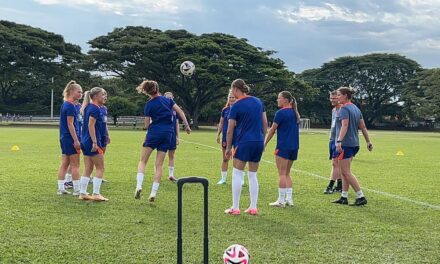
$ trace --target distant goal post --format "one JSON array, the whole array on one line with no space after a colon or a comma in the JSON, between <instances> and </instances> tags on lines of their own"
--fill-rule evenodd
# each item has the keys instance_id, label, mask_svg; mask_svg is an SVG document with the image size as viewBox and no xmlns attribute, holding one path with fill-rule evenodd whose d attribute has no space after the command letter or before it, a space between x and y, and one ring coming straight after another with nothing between
<instances>
[{"instance_id":1,"label":"distant goal post","mask_svg":"<svg viewBox=\"0 0 440 264\"><path fill-rule=\"evenodd\" d=\"M310 128L310 119L306 118L301 118L300 121L300 129L305 130L309 130Z\"/></svg>"}]
</instances>

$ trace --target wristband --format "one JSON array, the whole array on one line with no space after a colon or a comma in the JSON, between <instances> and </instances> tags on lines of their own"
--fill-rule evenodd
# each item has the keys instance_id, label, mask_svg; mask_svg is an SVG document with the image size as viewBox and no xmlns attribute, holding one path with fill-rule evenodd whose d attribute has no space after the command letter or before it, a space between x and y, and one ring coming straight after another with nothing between
<instances>
[{"instance_id":1,"label":"wristband","mask_svg":"<svg viewBox=\"0 0 440 264\"><path fill-rule=\"evenodd\" d=\"M342 140L338 140L337 143L342 143Z\"/></svg>"}]
</instances>

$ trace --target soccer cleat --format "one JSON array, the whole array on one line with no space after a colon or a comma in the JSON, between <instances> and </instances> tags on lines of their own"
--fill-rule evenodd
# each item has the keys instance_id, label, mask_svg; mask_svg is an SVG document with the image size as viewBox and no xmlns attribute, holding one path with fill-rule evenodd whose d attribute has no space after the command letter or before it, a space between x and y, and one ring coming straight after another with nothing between
<instances>
[{"instance_id":1,"label":"soccer cleat","mask_svg":"<svg viewBox=\"0 0 440 264\"><path fill-rule=\"evenodd\" d=\"M108 201L109 199L104 197L100 194L93 194L92 199L95 201L101 202L102 201Z\"/></svg>"},{"instance_id":2,"label":"soccer cleat","mask_svg":"<svg viewBox=\"0 0 440 264\"><path fill-rule=\"evenodd\" d=\"M57 193L59 195L64 195L71 194L71 192L64 190L58 190Z\"/></svg>"},{"instance_id":3,"label":"soccer cleat","mask_svg":"<svg viewBox=\"0 0 440 264\"><path fill-rule=\"evenodd\" d=\"M149 202L151 203L155 202L156 197L154 196L150 196L148 199Z\"/></svg>"},{"instance_id":4,"label":"soccer cleat","mask_svg":"<svg viewBox=\"0 0 440 264\"><path fill-rule=\"evenodd\" d=\"M71 181L67 182L65 182L64 185L65 189L69 189L73 188L73 182Z\"/></svg>"},{"instance_id":5,"label":"soccer cleat","mask_svg":"<svg viewBox=\"0 0 440 264\"><path fill-rule=\"evenodd\" d=\"M245 214L246 213L250 215L258 215L258 209L256 208L249 208L245 210Z\"/></svg>"},{"instance_id":6,"label":"soccer cleat","mask_svg":"<svg viewBox=\"0 0 440 264\"><path fill-rule=\"evenodd\" d=\"M332 194L333 192L332 188L330 187L326 187L326 188L323 193L326 194Z\"/></svg>"},{"instance_id":7,"label":"soccer cleat","mask_svg":"<svg viewBox=\"0 0 440 264\"><path fill-rule=\"evenodd\" d=\"M272 203L269 203L270 206L275 207L284 208L286 206L285 203L282 203L278 201L276 201Z\"/></svg>"},{"instance_id":8,"label":"soccer cleat","mask_svg":"<svg viewBox=\"0 0 440 264\"><path fill-rule=\"evenodd\" d=\"M109 181L103 178L102 179L102 183L109 183Z\"/></svg>"},{"instance_id":9,"label":"soccer cleat","mask_svg":"<svg viewBox=\"0 0 440 264\"><path fill-rule=\"evenodd\" d=\"M173 176L169 176L168 179L170 181L173 183L174 183L178 180Z\"/></svg>"},{"instance_id":10,"label":"soccer cleat","mask_svg":"<svg viewBox=\"0 0 440 264\"><path fill-rule=\"evenodd\" d=\"M226 184L226 180L222 179L218 181L217 184L219 185Z\"/></svg>"},{"instance_id":11,"label":"soccer cleat","mask_svg":"<svg viewBox=\"0 0 440 264\"><path fill-rule=\"evenodd\" d=\"M84 194L80 193L78 199L83 200L93 200L93 197L88 194Z\"/></svg>"},{"instance_id":12,"label":"soccer cleat","mask_svg":"<svg viewBox=\"0 0 440 264\"><path fill-rule=\"evenodd\" d=\"M229 208L224 211L226 214L235 215L240 215L241 211L240 213L240 209L237 209Z\"/></svg>"},{"instance_id":13,"label":"soccer cleat","mask_svg":"<svg viewBox=\"0 0 440 264\"><path fill-rule=\"evenodd\" d=\"M136 199L140 199L141 197L142 189L136 189L134 198Z\"/></svg>"},{"instance_id":14,"label":"soccer cleat","mask_svg":"<svg viewBox=\"0 0 440 264\"><path fill-rule=\"evenodd\" d=\"M294 205L293 200L288 200L285 202L285 206L288 207L293 207Z\"/></svg>"},{"instance_id":15,"label":"soccer cleat","mask_svg":"<svg viewBox=\"0 0 440 264\"><path fill-rule=\"evenodd\" d=\"M359 206L366 205L367 203L367 199L364 197L359 197L361 198L357 198L353 204L350 204L350 206Z\"/></svg>"},{"instance_id":16,"label":"soccer cleat","mask_svg":"<svg viewBox=\"0 0 440 264\"><path fill-rule=\"evenodd\" d=\"M331 202L333 203L345 205L348 205L348 198L342 197L341 197L337 200Z\"/></svg>"},{"instance_id":17,"label":"soccer cleat","mask_svg":"<svg viewBox=\"0 0 440 264\"><path fill-rule=\"evenodd\" d=\"M79 196L80 195L80 191L79 190L77 191L72 192L72 195L75 196Z\"/></svg>"}]
</instances>

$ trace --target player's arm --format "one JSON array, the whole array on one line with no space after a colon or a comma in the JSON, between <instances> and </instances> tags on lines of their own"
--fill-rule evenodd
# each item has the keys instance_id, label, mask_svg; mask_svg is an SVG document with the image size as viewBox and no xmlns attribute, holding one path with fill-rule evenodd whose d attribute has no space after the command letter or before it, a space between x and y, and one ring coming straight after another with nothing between
<instances>
[{"instance_id":1,"label":"player's arm","mask_svg":"<svg viewBox=\"0 0 440 264\"><path fill-rule=\"evenodd\" d=\"M96 119L92 116L90 116L88 126L89 134L92 140L92 151L96 151L98 146L97 143L96 133L95 129Z\"/></svg>"},{"instance_id":2,"label":"player's arm","mask_svg":"<svg viewBox=\"0 0 440 264\"><path fill-rule=\"evenodd\" d=\"M144 119L144 130L148 130L150 123L151 118L148 116L147 115Z\"/></svg>"},{"instance_id":3,"label":"player's arm","mask_svg":"<svg viewBox=\"0 0 440 264\"><path fill-rule=\"evenodd\" d=\"M348 129L349 120L348 118L346 119L342 119L341 122L341 129L339 134L337 138L337 144L336 144L338 152L341 152L342 150L342 142L346 134Z\"/></svg>"},{"instance_id":4,"label":"player's arm","mask_svg":"<svg viewBox=\"0 0 440 264\"><path fill-rule=\"evenodd\" d=\"M364 119L360 119L359 123L359 127L361 130L367 144L367 149L370 151L372 151L373 147L372 143L370 141L368 132L365 124Z\"/></svg>"},{"instance_id":5,"label":"player's arm","mask_svg":"<svg viewBox=\"0 0 440 264\"><path fill-rule=\"evenodd\" d=\"M80 147L80 144L76 133L75 130L73 122L74 122L74 116L67 116L67 123L69 132L73 139L74 143L74 147L77 149L81 148Z\"/></svg>"},{"instance_id":6,"label":"player's arm","mask_svg":"<svg viewBox=\"0 0 440 264\"><path fill-rule=\"evenodd\" d=\"M232 144L233 136L236 125L236 120L234 119L229 119L228 122L228 128L226 136L227 145L226 148L226 153L229 149L229 152L232 148Z\"/></svg>"},{"instance_id":7,"label":"player's arm","mask_svg":"<svg viewBox=\"0 0 440 264\"><path fill-rule=\"evenodd\" d=\"M263 112L262 115L263 129L263 133L265 137L268 129L268 124L266 112Z\"/></svg>"},{"instance_id":8,"label":"player's arm","mask_svg":"<svg viewBox=\"0 0 440 264\"><path fill-rule=\"evenodd\" d=\"M277 123L273 122L271 127L268 132L265 138L264 145L265 149L267 145L270 141L274 135L277 129L278 125Z\"/></svg>"},{"instance_id":9,"label":"player's arm","mask_svg":"<svg viewBox=\"0 0 440 264\"><path fill-rule=\"evenodd\" d=\"M224 124L224 119L225 118L221 117L219 123L217 131L217 143L220 143L220 135L222 132Z\"/></svg>"},{"instance_id":10,"label":"player's arm","mask_svg":"<svg viewBox=\"0 0 440 264\"><path fill-rule=\"evenodd\" d=\"M191 129L189 125L186 117L182 109L176 104L174 104L172 108L178 114L180 118L183 122L183 123L188 134L191 132Z\"/></svg>"}]
</instances>

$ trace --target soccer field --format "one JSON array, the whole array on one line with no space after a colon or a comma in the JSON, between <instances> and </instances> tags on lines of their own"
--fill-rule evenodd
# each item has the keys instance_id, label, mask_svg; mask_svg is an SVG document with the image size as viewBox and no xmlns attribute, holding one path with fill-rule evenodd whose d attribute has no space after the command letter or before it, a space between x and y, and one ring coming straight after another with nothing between
<instances>
[{"instance_id":1,"label":"soccer field","mask_svg":"<svg viewBox=\"0 0 440 264\"><path fill-rule=\"evenodd\" d=\"M258 175L260 186L259 206L260 216L240 215L236 216L225 215L223 211L231 205L231 168L228 177L228 184L220 186L216 185L220 175L221 154L214 131L198 131L188 135L181 133L182 140L176 152L176 177L201 176L209 179L209 243L210 263L222 263L223 250L233 243L243 244L249 251L253 263L440 263L440 161L440 133L426 133L369 131L375 150L368 152L363 141L359 152L353 163L353 172L358 177L369 204L363 207L342 206L330 203L339 196L321 194L328 182L330 163L328 159L328 134L324 129L301 133L299 159L294 164L294 208L270 208L268 203L277 199L277 172L272 153L275 145L274 139L263 156ZM56 176L60 160L58 129L0 127L0 263L176 263L177 186L163 178L154 206L146 202L152 184L153 160L149 162L144 183L144 196L140 201L133 198L136 182L136 172L140 149L146 132L138 130L110 130L112 143L107 148L105 177L109 182L102 185L101 192L111 201L103 203L81 201L71 196L58 196ZM201 185L184 185L183 231L184 263L202 263L203 247L203 190ZM241 208L246 209L249 204L247 179L241 197ZM354 202L354 193L350 189L349 201ZM10 151L13 145L19 146L20 151ZM164 165L164 177L168 171ZM395 155L402 150L403 156Z\"/></svg>"}]
</instances>

